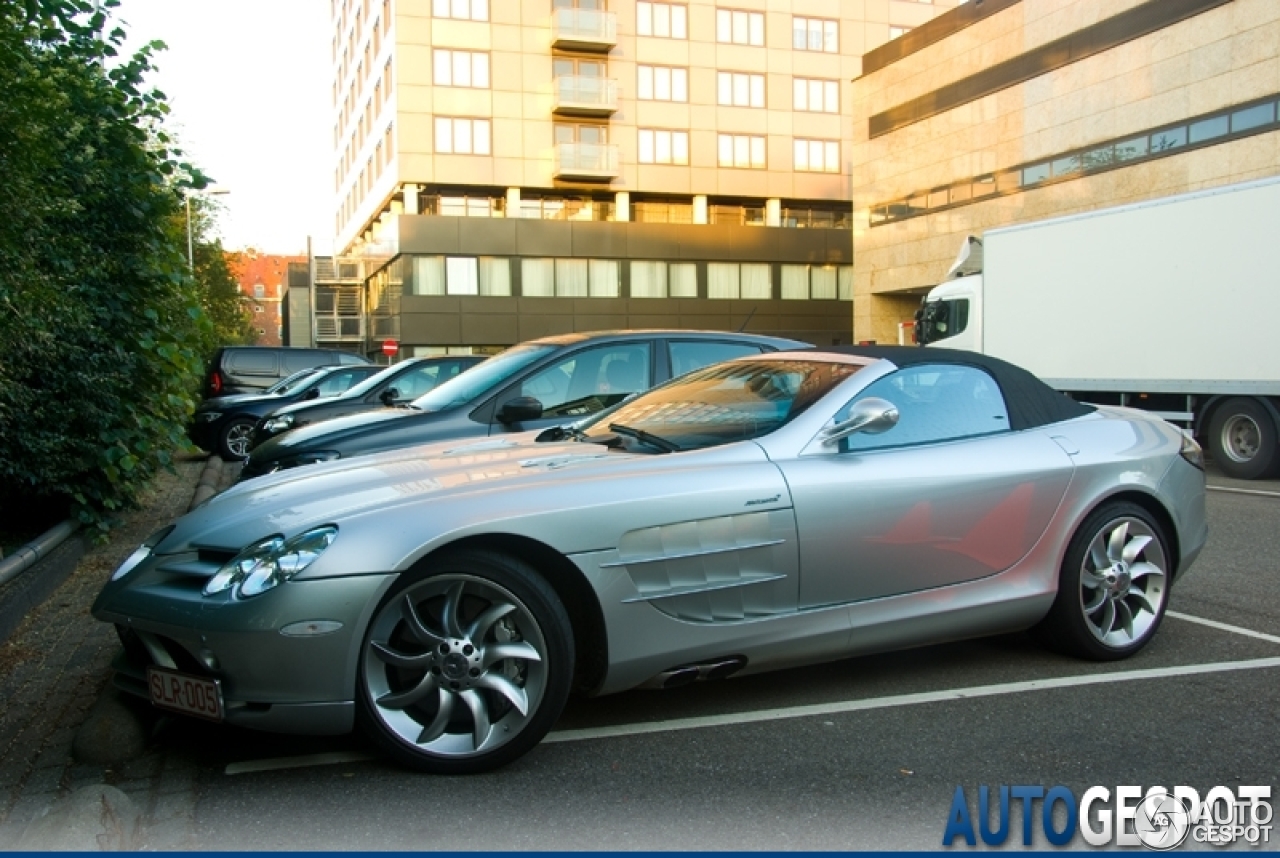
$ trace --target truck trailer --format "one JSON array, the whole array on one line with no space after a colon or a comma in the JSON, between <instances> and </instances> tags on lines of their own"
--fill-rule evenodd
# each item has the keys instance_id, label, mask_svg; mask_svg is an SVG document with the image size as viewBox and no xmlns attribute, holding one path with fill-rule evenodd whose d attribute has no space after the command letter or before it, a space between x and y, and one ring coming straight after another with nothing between
<instances>
[{"instance_id":1,"label":"truck trailer","mask_svg":"<svg viewBox=\"0 0 1280 858\"><path fill-rule=\"evenodd\" d=\"M1129 406L1152 411L1194 433L1227 476L1252 480L1280 473L1280 177L1239 184L988 231L981 240L968 237L946 280L929 292L917 316L916 341L991 354L1023 366L1059 390L1081 401Z\"/></svg>"}]
</instances>

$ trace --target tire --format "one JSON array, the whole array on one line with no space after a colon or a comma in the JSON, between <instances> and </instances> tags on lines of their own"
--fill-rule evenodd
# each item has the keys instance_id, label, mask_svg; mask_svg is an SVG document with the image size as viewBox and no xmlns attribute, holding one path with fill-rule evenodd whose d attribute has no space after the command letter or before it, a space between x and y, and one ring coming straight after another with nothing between
<instances>
[{"instance_id":1,"label":"tire","mask_svg":"<svg viewBox=\"0 0 1280 858\"><path fill-rule=\"evenodd\" d=\"M1088 516L1069 542L1060 572L1058 592L1049 613L1033 632L1047 648L1088 660L1111 661L1129 657L1146 645L1156 633L1166 611L1172 578L1169 565L1169 542L1161 527L1147 511L1134 503L1117 501L1104 504Z\"/></svg>"},{"instance_id":2,"label":"tire","mask_svg":"<svg viewBox=\"0 0 1280 858\"><path fill-rule=\"evenodd\" d=\"M1237 397L1228 400L1215 411L1209 423L1208 440L1212 458L1225 475L1239 479L1257 479L1273 475L1280 469L1280 454L1277 449L1277 429L1273 417L1263 405L1255 400Z\"/></svg>"},{"instance_id":3,"label":"tire","mask_svg":"<svg viewBox=\"0 0 1280 858\"><path fill-rule=\"evenodd\" d=\"M490 551L463 550L440 559L424 572L405 574L380 603L366 631L359 659L357 722L364 733L391 758L406 767L435 774L457 775L484 772L506 765L532 749L555 724L567 700L574 673L574 643L571 622L555 591L534 569L516 558Z\"/></svg>"},{"instance_id":4,"label":"tire","mask_svg":"<svg viewBox=\"0 0 1280 858\"><path fill-rule=\"evenodd\" d=\"M218 445L218 453L221 458L227 461L242 461L248 458L252 432L255 424L254 420L247 418L235 418L225 426L219 436Z\"/></svg>"}]
</instances>

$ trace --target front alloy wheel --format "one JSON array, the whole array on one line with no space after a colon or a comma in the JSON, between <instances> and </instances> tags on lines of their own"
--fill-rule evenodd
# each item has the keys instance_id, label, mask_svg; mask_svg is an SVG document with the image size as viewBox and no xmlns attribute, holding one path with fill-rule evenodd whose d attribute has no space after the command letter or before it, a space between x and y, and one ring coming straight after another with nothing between
<instances>
[{"instance_id":1,"label":"front alloy wheel","mask_svg":"<svg viewBox=\"0 0 1280 858\"><path fill-rule=\"evenodd\" d=\"M1117 660L1136 653L1154 636L1167 607L1170 572L1166 540L1159 525L1145 509L1126 501L1106 504L1089 516L1070 542L1060 574L1059 590L1049 614L1036 630L1049 647L1092 660Z\"/></svg>"},{"instance_id":2,"label":"front alloy wheel","mask_svg":"<svg viewBox=\"0 0 1280 858\"><path fill-rule=\"evenodd\" d=\"M253 420L239 419L234 419L226 426L221 434L219 452L220 457L228 461L244 461L249 455L254 424Z\"/></svg>"},{"instance_id":3,"label":"front alloy wheel","mask_svg":"<svg viewBox=\"0 0 1280 858\"><path fill-rule=\"evenodd\" d=\"M446 775L479 772L502 766L531 749L555 723L567 697L572 671L572 632L565 612L551 587L525 564L501 554L472 551L450 556L434 574L414 577L392 590L373 617L362 654L361 718L373 738L399 761L414 768Z\"/></svg>"}]
</instances>

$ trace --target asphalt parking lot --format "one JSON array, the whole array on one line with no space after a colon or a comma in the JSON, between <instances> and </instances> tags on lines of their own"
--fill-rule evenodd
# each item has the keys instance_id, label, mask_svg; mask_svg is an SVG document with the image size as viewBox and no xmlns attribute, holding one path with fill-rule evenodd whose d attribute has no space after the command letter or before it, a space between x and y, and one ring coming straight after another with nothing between
<instances>
[{"instance_id":1,"label":"asphalt parking lot","mask_svg":"<svg viewBox=\"0 0 1280 858\"><path fill-rule=\"evenodd\" d=\"M1211 786L1268 785L1280 795L1280 483L1236 483L1214 475L1209 500L1211 538L1196 567L1173 590L1170 613L1155 640L1133 660L1112 664L1085 663L1046 652L1024 634L933 647L660 692L642 691L571 703L554 732L535 751L498 773L449 779L408 773L374 756L355 738L323 739L271 736L183 719L165 719L157 738L168 756L196 769L194 828L189 845L204 849L939 849L957 785L972 798L980 785L1064 784L1078 797L1092 785L1190 785L1203 795ZM1015 809L1010 845L1020 845L1020 817ZM1036 825L1036 845L1047 846Z\"/></svg>"}]
</instances>

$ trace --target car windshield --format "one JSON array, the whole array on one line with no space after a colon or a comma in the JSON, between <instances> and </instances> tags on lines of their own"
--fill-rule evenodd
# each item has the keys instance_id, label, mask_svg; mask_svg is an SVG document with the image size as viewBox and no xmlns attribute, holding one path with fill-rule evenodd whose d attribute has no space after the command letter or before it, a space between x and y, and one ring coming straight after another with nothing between
<instances>
[{"instance_id":1,"label":"car windshield","mask_svg":"<svg viewBox=\"0 0 1280 858\"><path fill-rule=\"evenodd\" d=\"M508 349L429 391L411 403L412 407L427 411L441 411L471 402L503 383L516 373L545 355L558 350L558 346L543 344L521 344Z\"/></svg>"},{"instance_id":2,"label":"car windshield","mask_svg":"<svg viewBox=\"0 0 1280 858\"><path fill-rule=\"evenodd\" d=\"M385 368L362 381L341 394L340 398L352 398L357 399L362 397L374 389L386 380L402 370L406 369L406 362L401 362Z\"/></svg>"},{"instance_id":3,"label":"car windshield","mask_svg":"<svg viewBox=\"0 0 1280 858\"><path fill-rule=\"evenodd\" d=\"M749 360L718 364L689 374L642 395L605 414L581 431L587 440L600 442L612 435L622 436L631 449L659 452L699 449L763 436L788 423L851 374L860 369L861 365L801 360Z\"/></svg>"},{"instance_id":4,"label":"car windshield","mask_svg":"<svg viewBox=\"0 0 1280 858\"><path fill-rule=\"evenodd\" d=\"M285 395L294 392L309 378L319 371L315 366L297 372L283 379L267 389L266 394Z\"/></svg>"}]
</instances>

